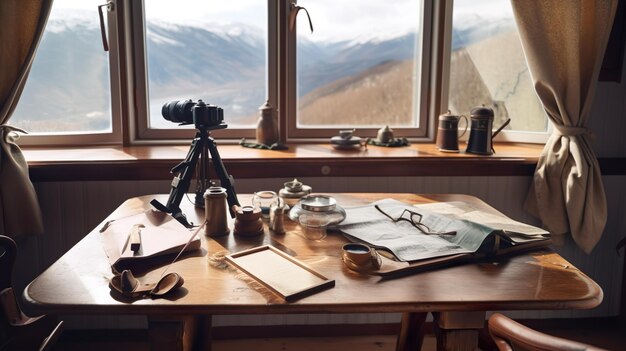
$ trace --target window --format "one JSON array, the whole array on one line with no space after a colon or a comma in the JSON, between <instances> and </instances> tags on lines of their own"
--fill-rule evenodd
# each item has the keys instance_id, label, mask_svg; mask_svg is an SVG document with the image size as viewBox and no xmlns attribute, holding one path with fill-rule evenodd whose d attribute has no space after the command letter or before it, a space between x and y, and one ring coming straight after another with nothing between
<instances>
[{"instance_id":1,"label":"window","mask_svg":"<svg viewBox=\"0 0 626 351\"><path fill-rule=\"evenodd\" d=\"M18 104L10 121L11 124L39 137L41 143L66 143L74 141L113 142L119 132L119 124L112 119L111 97L116 88L111 83L111 67L115 67L115 61L111 66L107 54L103 49L97 11L97 6L101 4L101 0L78 1L64 0L56 0L51 10L46 29L42 38L27 81Z\"/></svg>"},{"instance_id":2,"label":"window","mask_svg":"<svg viewBox=\"0 0 626 351\"><path fill-rule=\"evenodd\" d=\"M267 0L258 0L205 2L196 0L162 1L145 1L143 9L144 17L143 35L137 32L135 43L145 43L145 47L135 44L135 53L140 66L145 65L145 69L137 69L137 82L148 82L137 103L143 108L139 116L139 129L145 138L161 138L171 136L179 127L162 117L161 111L164 104L174 101L190 99L195 101L199 99L223 108L225 113L224 121L229 125L230 131L215 131L222 136L242 136L255 128L258 116L258 109L268 97L267 85L268 77L267 43L268 39ZM134 13L143 10L135 1Z\"/></svg>"},{"instance_id":3,"label":"window","mask_svg":"<svg viewBox=\"0 0 626 351\"><path fill-rule=\"evenodd\" d=\"M312 34L304 10L299 13L295 32L289 29L290 0L243 0L233 1L165 0L133 1L111 0L107 18L109 53L102 51L97 8L103 1L56 0L25 89L11 123L30 132L27 142L57 144L80 143L126 143L190 139L194 132L193 126L179 126L161 117L161 108L166 103L186 99L201 100L222 107L228 128L211 132L216 138L238 140L243 137L254 138L259 106L267 99L278 111L282 134L290 140L326 140L342 129L355 128L358 136L375 136L378 129L387 125L394 129L395 135L426 140L433 135L435 118L449 108L454 112L467 115L472 107L483 104L492 106L496 113L495 128L508 116L513 120L504 136L510 140L529 141L536 135L546 135L547 119L534 93L519 41L510 6L506 0L455 1L393 0L343 0L340 11L333 0L300 0L297 5L306 7L315 28Z\"/></svg>"},{"instance_id":4,"label":"window","mask_svg":"<svg viewBox=\"0 0 626 351\"><path fill-rule=\"evenodd\" d=\"M510 2L494 0L455 0L453 12L449 80L448 108L454 113L468 115L473 107L483 105L490 107L494 110L494 128L500 127L508 117L512 121L505 129L508 133L508 139L523 140L528 141L533 138L547 138L548 121L541 104L535 93L529 71L527 67Z\"/></svg>"},{"instance_id":5,"label":"window","mask_svg":"<svg viewBox=\"0 0 626 351\"><path fill-rule=\"evenodd\" d=\"M298 137L327 136L338 129L357 128L359 135L375 136L376 130L387 125L403 135L422 136L426 134L426 116L421 91L422 74L424 15L423 0L399 0L395 1L375 0L360 0L342 1L342 9L338 12L336 1L303 0L298 2L311 13L314 29L312 34L306 17L300 16L298 23L295 56L296 67L295 82L291 81L289 91L295 91L288 101L296 103L295 111L288 118L290 135Z\"/></svg>"}]
</instances>

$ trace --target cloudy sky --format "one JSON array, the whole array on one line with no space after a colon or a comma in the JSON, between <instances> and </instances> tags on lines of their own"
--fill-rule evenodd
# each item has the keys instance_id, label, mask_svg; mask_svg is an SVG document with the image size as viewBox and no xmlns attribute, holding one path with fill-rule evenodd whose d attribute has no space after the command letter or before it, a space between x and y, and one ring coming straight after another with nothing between
<instances>
[{"instance_id":1,"label":"cloudy sky","mask_svg":"<svg viewBox=\"0 0 626 351\"><path fill-rule=\"evenodd\" d=\"M421 14L421 0L299 0L298 4L307 8L311 16L315 32L310 35L305 14L301 12L298 17L298 32L313 41L341 40L364 36L390 36L406 33L417 28ZM177 23L199 24L211 22L251 24L261 28L266 26L267 0L145 0L146 16L150 19L154 19ZM510 5L508 0L455 0L455 18L477 13L484 16L510 16ZM94 11L97 5L104 3L104 0L54 0L55 9L76 8Z\"/></svg>"}]
</instances>

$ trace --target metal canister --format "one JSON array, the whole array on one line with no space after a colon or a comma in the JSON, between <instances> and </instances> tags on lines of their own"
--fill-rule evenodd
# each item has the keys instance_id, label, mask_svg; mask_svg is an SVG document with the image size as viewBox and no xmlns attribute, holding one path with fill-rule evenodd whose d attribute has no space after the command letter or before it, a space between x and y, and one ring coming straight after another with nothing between
<instances>
[{"instance_id":1,"label":"metal canister","mask_svg":"<svg viewBox=\"0 0 626 351\"><path fill-rule=\"evenodd\" d=\"M492 130L494 118L494 112L491 108L483 106L477 107L471 110L471 125L470 134L467 147L466 152L471 153L485 155L490 155L493 153L492 148Z\"/></svg>"},{"instance_id":2,"label":"metal canister","mask_svg":"<svg viewBox=\"0 0 626 351\"><path fill-rule=\"evenodd\" d=\"M209 187L204 194L206 223L205 232L207 236L217 237L226 235L230 233L230 229L228 228L227 207L227 189L220 187Z\"/></svg>"},{"instance_id":3,"label":"metal canister","mask_svg":"<svg viewBox=\"0 0 626 351\"><path fill-rule=\"evenodd\" d=\"M447 152L459 152L459 148L458 139L467 131L467 118L464 116L453 115L449 109L446 114L439 115L438 121L439 119L436 142L437 147L440 151ZM461 118L466 119L466 125L465 129L461 135L458 134L459 122Z\"/></svg>"}]
</instances>

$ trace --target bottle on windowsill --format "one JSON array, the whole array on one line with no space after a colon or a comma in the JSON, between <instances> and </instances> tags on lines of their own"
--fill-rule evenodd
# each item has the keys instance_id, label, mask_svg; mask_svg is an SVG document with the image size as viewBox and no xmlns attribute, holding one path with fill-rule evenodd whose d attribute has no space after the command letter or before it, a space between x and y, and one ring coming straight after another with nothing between
<instances>
[{"instance_id":1,"label":"bottle on windowsill","mask_svg":"<svg viewBox=\"0 0 626 351\"><path fill-rule=\"evenodd\" d=\"M279 142L279 135L278 124L274 108L270 104L268 100L259 108L260 116L257 124L256 133L256 139L257 143L262 144L269 146Z\"/></svg>"}]
</instances>

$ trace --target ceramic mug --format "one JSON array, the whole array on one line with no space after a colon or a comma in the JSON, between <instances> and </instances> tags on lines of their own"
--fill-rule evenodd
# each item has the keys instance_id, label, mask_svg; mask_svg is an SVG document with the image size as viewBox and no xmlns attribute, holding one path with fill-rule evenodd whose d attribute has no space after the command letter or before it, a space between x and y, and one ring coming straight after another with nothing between
<instances>
[{"instance_id":1,"label":"ceramic mug","mask_svg":"<svg viewBox=\"0 0 626 351\"><path fill-rule=\"evenodd\" d=\"M350 269L359 272L367 272L377 270L381 267L381 259L376 251L365 244L355 243L348 243L343 246L342 251L342 259L345 265Z\"/></svg>"}]
</instances>

